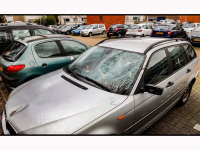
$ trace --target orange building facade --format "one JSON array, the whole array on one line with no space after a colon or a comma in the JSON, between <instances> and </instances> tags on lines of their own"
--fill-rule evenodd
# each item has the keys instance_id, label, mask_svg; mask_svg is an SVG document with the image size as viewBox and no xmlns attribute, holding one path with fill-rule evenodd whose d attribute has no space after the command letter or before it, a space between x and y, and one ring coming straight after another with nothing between
<instances>
[{"instance_id":1,"label":"orange building facade","mask_svg":"<svg viewBox=\"0 0 200 150\"><path fill-rule=\"evenodd\" d=\"M185 21L190 22L196 23L200 23L200 15L190 15L184 16L186 15L181 15L181 22L180 20L181 23Z\"/></svg>"},{"instance_id":2,"label":"orange building facade","mask_svg":"<svg viewBox=\"0 0 200 150\"><path fill-rule=\"evenodd\" d=\"M87 15L87 23L86 23L87 25L92 24L96 24L101 23L105 24L106 28L106 30L113 24L125 24L125 15Z\"/></svg>"}]
</instances>

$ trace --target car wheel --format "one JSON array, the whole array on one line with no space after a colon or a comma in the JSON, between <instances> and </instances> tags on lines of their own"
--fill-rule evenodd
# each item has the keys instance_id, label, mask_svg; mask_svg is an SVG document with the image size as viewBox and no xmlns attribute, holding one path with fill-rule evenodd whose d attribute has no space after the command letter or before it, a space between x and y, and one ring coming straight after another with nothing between
<instances>
[{"instance_id":1,"label":"car wheel","mask_svg":"<svg viewBox=\"0 0 200 150\"><path fill-rule=\"evenodd\" d=\"M120 39L122 35L121 34L120 32L118 35L118 36Z\"/></svg>"},{"instance_id":2,"label":"car wheel","mask_svg":"<svg viewBox=\"0 0 200 150\"><path fill-rule=\"evenodd\" d=\"M88 35L90 38L92 36L92 32L91 31Z\"/></svg>"},{"instance_id":3,"label":"car wheel","mask_svg":"<svg viewBox=\"0 0 200 150\"><path fill-rule=\"evenodd\" d=\"M145 37L145 35L143 33L141 37Z\"/></svg>"},{"instance_id":4,"label":"car wheel","mask_svg":"<svg viewBox=\"0 0 200 150\"><path fill-rule=\"evenodd\" d=\"M109 34L108 36L107 34L107 38L110 38Z\"/></svg>"},{"instance_id":5,"label":"car wheel","mask_svg":"<svg viewBox=\"0 0 200 150\"><path fill-rule=\"evenodd\" d=\"M68 31L67 30L66 35L69 35L71 33Z\"/></svg>"},{"instance_id":6,"label":"car wheel","mask_svg":"<svg viewBox=\"0 0 200 150\"><path fill-rule=\"evenodd\" d=\"M103 31L102 34L103 36L105 33L105 31Z\"/></svg>"},{"instance_id":7,"label":"car wheel","mask_svg":"<svg viewBox=\"0 0 200 150\"><path fill-rule=\"evenodd\" d=\"M179 106L181 106L185 104L189 98L190 94L191 94L192 86L190 83L186 88L179 102L178 103Z\"/></svg>"}]
</instances>

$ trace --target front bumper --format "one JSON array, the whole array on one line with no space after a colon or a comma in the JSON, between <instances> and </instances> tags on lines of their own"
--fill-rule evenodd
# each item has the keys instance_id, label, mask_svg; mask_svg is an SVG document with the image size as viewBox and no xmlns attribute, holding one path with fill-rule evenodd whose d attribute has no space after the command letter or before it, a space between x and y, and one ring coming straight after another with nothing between
<instances>
[{"instance_id":1,"label":"front bumper","mask_svg":"<svg viewBox=\"0 0 200 150\"><path fill-rule=\"evenodd\" d=\"M9 135L10 135L9 131L7 129L6 124L6 120L5 111L4 109L2 116L2 123L3 133Z\"/></svg>"},{"instance_id":2,"label":"front bumper","mask_svg":"<svg viewBox=\"0 0 200 150\"><path fill-rule=\"evenodd\" d=\"M81 31L80 35L84 36L88 36L89 34L89 32L85 33L87 32L82 33Z\"/></svg>"},{"instance_id":3,"label":"front bumper","mask_svg":"<svg viewBox=\"0 0 200 150\"><path fill-rule=\"evenodd\" d=\"M127 32L126 35L129 36L142 36L142 32Z\"/></svg>"},{"instance_id":4,"label":"front bumper","mask_svg":"<svg viewBox=\"0 0 200 150\"><path fill-rule=\"evenodd\" d=\"M72 35L80 35L80 32L76 33L77 32L71 32Z\"/></svg>"}]
</instances>

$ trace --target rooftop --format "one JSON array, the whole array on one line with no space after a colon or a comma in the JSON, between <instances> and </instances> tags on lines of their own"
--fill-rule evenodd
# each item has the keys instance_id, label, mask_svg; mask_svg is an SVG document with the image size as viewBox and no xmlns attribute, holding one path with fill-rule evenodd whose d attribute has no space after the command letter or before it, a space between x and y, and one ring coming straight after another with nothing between
<instances>
[{"instance_id":1,"label":"rooftop","mask_svg":"<svg viewBox=\"0 0 200 150\"><path fill-rule=\"evenodd\" d=\"M56 38L71 38L69 36L58 34L49 34L45 35L41 35L33 36L25 37L21 39L18 40L24 40L22 41L28 43L32 42L45 39Z\"/></svg>"},{"instance_id":2,"label":"rooftop","mask_svg":"<svg viewBox=\"0 0 200 150\"><path fill-rule=\"evenodd\" d=\"M144 53L146 49L150 46L155 43L163 40L164 41L168 39L164 38L125 38L127 39L114 40L110 39L112 40L106 41L104 42L99 44L98 46L100 46L112 48L125 50L130 51L141 53Z\"/></svg>"}]
</instances>

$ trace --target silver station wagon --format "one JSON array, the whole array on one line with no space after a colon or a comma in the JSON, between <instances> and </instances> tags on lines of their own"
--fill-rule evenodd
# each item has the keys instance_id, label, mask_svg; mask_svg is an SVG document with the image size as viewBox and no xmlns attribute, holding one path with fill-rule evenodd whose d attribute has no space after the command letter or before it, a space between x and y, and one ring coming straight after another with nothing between
<instances>
[{"instance_id":1,"label":"silver station wagon","mask_svg":"<svg viewBox=\"0 0 200 150\"><path fill-rule=\"evenodd\" d=\"M142 132L167 112L177 103L181 105L185 104L189 97L194 83L199 73L198 68L198 58L193 48L188 42L181 39L143 38L139 39L136 38L103 41L83 53L72 63L68 66L64 68L42 76L32 80L18 87L11 92L3 113L2 122L3 130L5 134L138 134Z\"/></svg>"}]
</instances>

